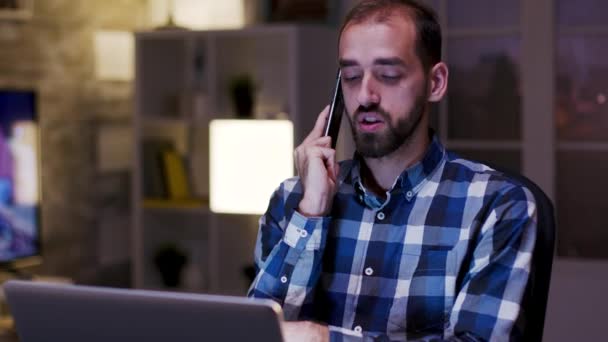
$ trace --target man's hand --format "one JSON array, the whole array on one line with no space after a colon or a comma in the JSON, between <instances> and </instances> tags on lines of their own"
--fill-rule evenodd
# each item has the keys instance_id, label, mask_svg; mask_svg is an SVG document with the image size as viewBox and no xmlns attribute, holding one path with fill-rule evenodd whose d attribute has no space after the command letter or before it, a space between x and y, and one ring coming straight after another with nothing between
<instances>
[{"instance_id":1,"label":"man's hand","mask_svg":"<svg viewBox=\"0 0 608 342\"><path fill-rule=\"evenodd\" d=\"M335 150L331 148L331 138L322 136L327 119L329 110L329 105L319 115L312 131L295 150L295 158L296 168L301 180L304 190L303 198L299 204L298 211L305 216L324 216L330 213L333 198L337 190L337 178L339 170L335 158Z\"/></svg>"},{"instance_id":2,"label":"man's hand","mask_svg":"<svg viewBox=\"0 0 608 342\"><path fill-rule=\"evenodd\" d=\"M300 321L298 322L284 322L282 325L283 334L285 342L329 342L329 330L327 326L308 321Z\"/></svg>"}]
</instances>

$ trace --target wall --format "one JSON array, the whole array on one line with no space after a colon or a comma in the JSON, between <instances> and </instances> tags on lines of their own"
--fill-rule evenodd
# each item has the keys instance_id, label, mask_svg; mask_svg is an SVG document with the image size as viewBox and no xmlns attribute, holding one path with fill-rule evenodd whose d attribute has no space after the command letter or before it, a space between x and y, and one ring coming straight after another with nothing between
<instances>
[{"instance_id":1,"label":"wall","mask_svg":"<svg viewBox=\"0 0 608 342\"><path fill-rule=\"evenodd\" d=\"M606 340L604 324L608 313L608 298L606 294L608 287L608 263L604 260L588 260L557 258L554 262L552 274L552 278L546 315L544 336L542 341L597 341Z\"/></svg>"},{"instance_id":2,"label":"wall","mask_svg":"<svg viewBox=\"0 0 608 342\"><path fill-rule=\"evenodd\" d=\"M107 201L126 196L116 192L127 177L119 174L109 175L99 173L96 167L96 137L98 127L105 122L127 124L130 119L132 90L130 83L105 83L94 80L93 34L96 29L132 30L142 26L146 0L91 0L83 1L61 0L34 0L34 18L21 22L0 22L0 87L37 89L39 98L39 114L41 129L43 207L42 207L44 262L36 271L41 273L66 276L78 279L92 277L98 265L97 247L102 223L101 216ZM112 204L119 207L114 213L126 213L125 201ZM116 239L128 240L128 226Z\"/></svg>"}]
</instances>

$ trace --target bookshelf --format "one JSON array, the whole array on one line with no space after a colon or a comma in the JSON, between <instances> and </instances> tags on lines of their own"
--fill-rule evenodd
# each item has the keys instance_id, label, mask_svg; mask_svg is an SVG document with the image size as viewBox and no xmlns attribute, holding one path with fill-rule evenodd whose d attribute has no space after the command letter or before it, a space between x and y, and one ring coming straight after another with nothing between
<instances>
[{"instance_id":1,"label":"bookshelf","mask_svg":"<svg viewBox=\"0 0 608 342\"><path fill-rule=\"evenodd\" d=\"M217 118L235 118L235 111L228 91L231 80L240 75L249 75L256 84L254 118L288 118L294 123L294 146L300 143L313 126L317 113L328 103L336 68L337 33L335 28L325 26L286 24L252 27L239 30L199 31L184 30L140 32L136 34L135 108L133 121L134 151L132 181L132 280L136 288L163 289L160 274L154 265L154 255L162 245L175 244L188 255L189 261L182 289L187 291L232 294L243 294L248 284L241 267L252 262L258 216L214 214L208 209L209 187L209 154L208 129L210 120ZM187 184L187 194L179 190L180 198L169 199L163 165L154 157L169 150L173 163L181 157L184 174L180 181ZM164 188L153 185L155 178L165 181Z\"/></svg>"}]
</instances>

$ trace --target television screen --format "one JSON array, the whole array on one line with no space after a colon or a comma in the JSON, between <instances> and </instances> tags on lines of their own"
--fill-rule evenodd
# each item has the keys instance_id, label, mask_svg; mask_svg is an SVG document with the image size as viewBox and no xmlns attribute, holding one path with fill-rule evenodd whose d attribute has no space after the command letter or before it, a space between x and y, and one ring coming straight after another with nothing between
<instances>
[{"instance_id":1,"label":"television screen","mask_svg":"<svg viewBox=\"0 0 608 342\"><path fill-rule=\"evenodd\" d=\"M40 254L40 221L39 214L40 208L39 137L36 110L36 97L34 92L30 91L0 90L0 264L11 264L16 261Z\"/></svg>"}]
</instances>

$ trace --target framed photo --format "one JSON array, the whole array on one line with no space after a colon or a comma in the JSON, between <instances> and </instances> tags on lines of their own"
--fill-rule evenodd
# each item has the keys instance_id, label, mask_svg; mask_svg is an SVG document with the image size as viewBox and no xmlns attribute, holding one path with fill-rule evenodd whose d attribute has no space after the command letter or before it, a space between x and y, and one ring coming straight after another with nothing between
<instances>
[{"instance_id":1,"label":"framed photo","mask_svg":"<svg viewBox=\"0 0 608 342\"><path fill-rule=\"evenodd\" d=\"M26 20L30 19L33 15L33 0L0 0L0 20Z\"/></svg>"}]
</instances>

